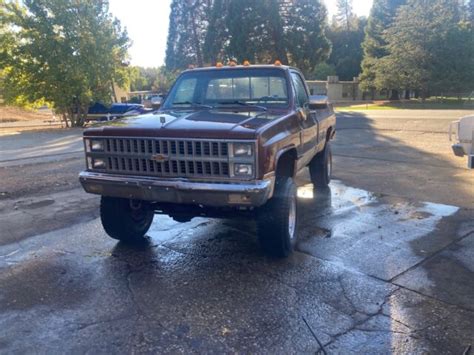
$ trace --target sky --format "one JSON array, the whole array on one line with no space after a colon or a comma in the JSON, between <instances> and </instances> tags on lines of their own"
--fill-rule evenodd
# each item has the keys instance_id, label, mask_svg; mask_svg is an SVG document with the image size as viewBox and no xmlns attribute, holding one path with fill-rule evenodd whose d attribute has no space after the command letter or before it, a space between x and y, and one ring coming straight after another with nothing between
<instances>
[{"instance_id":1,"label":"sky","mask_svg":"<svg viewBox=\"0 0 474 355\"><path fill-rule=\"evenodd\" d=\"M164 64L169 18L170 6L171 0L134 0L133 2L129 0L109 0L110 10L114 16L120 20L123 26L127 29L129 37L132 41L132 45L129 51L132 65L147 67L156 67ZM353 0L353 9L356 14L360 16L368 16L373 0ZM336 11L336 0L323 0L328 8L330 20Z\"/></svg>"}]
</instances>

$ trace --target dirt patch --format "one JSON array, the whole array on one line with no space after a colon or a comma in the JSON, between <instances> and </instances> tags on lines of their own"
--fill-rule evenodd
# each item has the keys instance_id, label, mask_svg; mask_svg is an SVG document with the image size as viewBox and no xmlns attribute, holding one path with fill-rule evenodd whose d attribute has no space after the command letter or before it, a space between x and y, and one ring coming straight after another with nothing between
<instances>
[{"instance_id":1,"label":"dirt patch","mask_svg":"<svg viewBox=\"0 0 474 355\"><path fill-rule=\"evenodd\" d=\"M48 194L80 187L78 179L78 173L84 169L84 159L81 157L35 164L31 164L16 166L12 166L0 168L0 178L2 182L0 189L0 200L18 198L34 194ZM17 178L21 175L21 179Z\"/></svg>"},{"instance_id":2,"label":"dirt patch","mask_svg":"<svg viewBox=\"0 0 474 355\"><path fill-rule=\"evenodd\" d=\"M0 123L20 122L36 120L52 120L52 115L50 111L40 112L37 111L24 109L16 107L8 106L4 106L0 105Z\"/></svg>"}]
</instances>

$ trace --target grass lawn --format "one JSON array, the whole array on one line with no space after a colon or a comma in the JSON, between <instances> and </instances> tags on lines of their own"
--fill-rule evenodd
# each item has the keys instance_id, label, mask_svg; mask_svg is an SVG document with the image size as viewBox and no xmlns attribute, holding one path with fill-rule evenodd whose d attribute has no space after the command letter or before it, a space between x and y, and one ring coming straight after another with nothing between
<instances>
[{"instance_id":1,"label":"grass lawn","mask_svg":"<svg viewBox=\"0 0 474 355\"><path fill-rule=\"evenodd\" d=\"M427 100L423 102L416 100L409 100L411 101L392 102L388 101L372 102L361 104L335 106L335 110L339 111L386 110L411 109L452 109L457 109L474 110L474 102L471 100L471 106L465 105L463 101L453 100L442 100L444 101Z\"/></svg>"}]
</instances>

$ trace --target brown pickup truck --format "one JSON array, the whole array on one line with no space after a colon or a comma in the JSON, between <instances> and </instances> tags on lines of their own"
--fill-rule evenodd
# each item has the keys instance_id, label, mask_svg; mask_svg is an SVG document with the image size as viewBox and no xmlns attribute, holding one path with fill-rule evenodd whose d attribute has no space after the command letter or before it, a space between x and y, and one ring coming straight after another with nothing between
<instances>
[{"instance_id":1,"label":"brown pickup truck","mask_svg":"<svg viewBox=\"0 0 474 355\"><path fill-rule=\"evenodd\" d=\"M258 237L263 250L269 255L284 257L292 252L297 236L297 190L294 179L298 171L308 167L312 181L316 188L325 189L330 182L332 162L330 140L334 137L336 119L332 107L323 96L310 96L302 74L295 68L279 65L253 65L201 68L184 71L178 78L158 111L150 114L126 118L87 129L84 134L87 170L80 173L80 181L87 192L102 195L100 213L103 227L110 237L126 242L141 240L147 232L155 214L165 214L180 222L186 222L197 216L231 218L243 216L257 218Z\"/></svg>"}]
</instances>

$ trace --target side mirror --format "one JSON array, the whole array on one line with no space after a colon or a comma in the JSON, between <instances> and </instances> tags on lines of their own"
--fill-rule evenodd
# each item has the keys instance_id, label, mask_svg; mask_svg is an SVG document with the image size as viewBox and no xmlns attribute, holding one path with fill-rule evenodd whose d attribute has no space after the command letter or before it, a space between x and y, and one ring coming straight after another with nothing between
<instances>
[{"instance_id":1,"label":"side mirror","mask_svg":"<svg viewBox=\"0 0 474 355\"><path fill-rule=\"evenodd\" d=\"M309 109L312 110L323 110L328 108L328 100L327 96L319 95L311 95L309 98Z\"/></svg>"}]
</instances>

